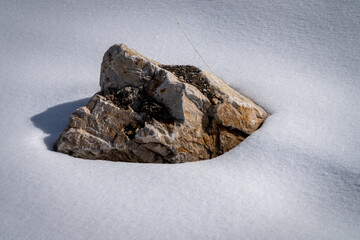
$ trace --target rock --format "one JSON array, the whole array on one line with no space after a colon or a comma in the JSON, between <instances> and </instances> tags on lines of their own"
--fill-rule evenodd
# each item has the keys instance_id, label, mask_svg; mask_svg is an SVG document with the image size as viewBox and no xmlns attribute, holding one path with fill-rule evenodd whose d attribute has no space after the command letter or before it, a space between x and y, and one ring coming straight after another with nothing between
<instances>
[{"instance_id":1,"label":"rock","mask_svg":"<svg viewBox=\"0 0 360 240\"><path fill-rule=\"evenodd\" d=\"M124 44L118 44L113 46L105 53L101 68L100 82L101 90L92 97L87 105L76 110L71 116L67 126L55 143L55 150L80 158L149 163L179 163L209 159L220 155L230 150L236 146L252 133L259 128L268 115L264 110L248 98L242 95L227 85L216 75L203 71L193 66L181 65L164 65L143 56Z\"/></svg>"}]
</instances>

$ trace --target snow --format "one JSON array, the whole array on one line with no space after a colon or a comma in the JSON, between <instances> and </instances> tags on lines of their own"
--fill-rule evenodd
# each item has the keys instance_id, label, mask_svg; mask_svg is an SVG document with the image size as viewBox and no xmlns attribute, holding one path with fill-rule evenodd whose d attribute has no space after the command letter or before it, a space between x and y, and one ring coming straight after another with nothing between
<instances>
[{"instance_id":1,"label":"snow","mask_svg":"<svg viewBox=\"0 0 360 240\"><path fill-rule=\"evenodd\" d=\"M5 1L0 2L0 70L1 74L0 217L0 239L360 239L360 131L357 125L360 114L360 5L359 1L323 0L292 1L288 0L266 1L259 0L199 1ZM146 56L167 64L191 64L207 69L205 65L190 46L175 23L180 22L182 27L214 72L233 87L254 100L272 114L261 128L233 150L215 159L193 163L166 165L119 163L77 159L49 150L64 127L71 112L85 104L90 96L99 90L100 64L104 53L113 43L126 43Z\"/></svg>"}]
</instances>

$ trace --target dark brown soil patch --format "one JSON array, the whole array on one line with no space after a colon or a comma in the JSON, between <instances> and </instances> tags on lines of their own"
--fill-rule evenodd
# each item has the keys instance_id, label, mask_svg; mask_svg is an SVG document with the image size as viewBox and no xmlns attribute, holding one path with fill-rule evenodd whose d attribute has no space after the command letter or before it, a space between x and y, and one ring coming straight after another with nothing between
<instances>
[{"instance_id":1,"label":"dark brown soil patch","mask_svg":"<svg viewBox=\"0 0 360 240\"><path fill-rule=\"evenodd\" d=\"M136 130L142 127L136 124L130 124L132 125L128 125L124 128L124 132L129 138L130 139L134 139L136 134Z\"/></svg>"},{"instance_id":2,"label":"dark brown soil patch","mask_svg":"<svg viewBox=\"0 0 360 240\"><path fill-rule=\"evenodd\" d=\"M155 119L160 122L165 123L174 123L174 120L164 104L158 102L147 94L143 87L138 88L129 86L121 89L117 91L112 91L107 95L105 97L119 107L126 109L130 107L136 112L139 113L143 120L151 123L153 119Z\"/></svg>"},{"instance_id":3,"label":"dark brown soil patch","mask_svg":"<svg viewBox=\"0 0 360 240\"><path fill-rule=\"evenodd\" d=\"M214 91L210 87L205 77L200 74L201 70L198 68L194 66L188 65L160 65L160 67L171 72L181 81L190 84L194 86L201 92L212 102L215 104L220 100L216 98Z\"/></svg>"}]
</instances>

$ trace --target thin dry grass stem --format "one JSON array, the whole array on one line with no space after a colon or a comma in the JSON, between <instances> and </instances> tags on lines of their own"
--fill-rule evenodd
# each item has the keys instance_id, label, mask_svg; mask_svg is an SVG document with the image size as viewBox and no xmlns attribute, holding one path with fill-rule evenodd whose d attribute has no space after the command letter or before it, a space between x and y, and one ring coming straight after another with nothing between
<instances>
[{"instance_id":1,"label":"thin dry grass stem","mask_svg":"<svg viewBox=\"0 0 360 240\"><path fill-rule=\"evenodd\" d=\"M182 28L179 22L177 22L177 24L180 29L190 44L199 56L201 59L209 69L212 74L216 75L212 70L208 64L206 62L197 49L196 49L194 45L189 38L185 32Z\"/></svg>"}]
</instances>

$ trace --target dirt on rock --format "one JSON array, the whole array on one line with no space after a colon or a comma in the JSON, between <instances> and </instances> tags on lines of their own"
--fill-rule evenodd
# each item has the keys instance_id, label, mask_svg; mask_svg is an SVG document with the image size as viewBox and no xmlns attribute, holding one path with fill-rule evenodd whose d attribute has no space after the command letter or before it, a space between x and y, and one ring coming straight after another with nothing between
<instances>
[{"instance_id":1,"label":"dirt on rock","mask_svg":"<svg viewBox=\"0 0 360 240\"><path fill-rule=\"evenodd\" d=\"M174 74L179 80L179 81L184 82L190 84L194 86L210 100L213 104L217 104L221 102L221 100L217 98L215 94L213 89L212 89L207 81L206 77L201 75L201 70L198 68L194 66L190 65L160 65L160 67Z\"/></svg>"},{"instance_id":2,"label":"dirt on rock","mask_svg":"<svg viewBox=\"0 0 360 240\"><path fill-rule=\"evenodd\" d=\"M111 91L109 95L104 95L107 99L111 101L117 106L126 109L130 107L136 112L139 113L143 120L144 121L152 123L153 119L155 119L160 122L165 123L172 123L175 121L169 112L165 105L157 101L146 93L146 92L142 86L138 87L127 86L117 91Z\"/></svg>"}]
</instances>

